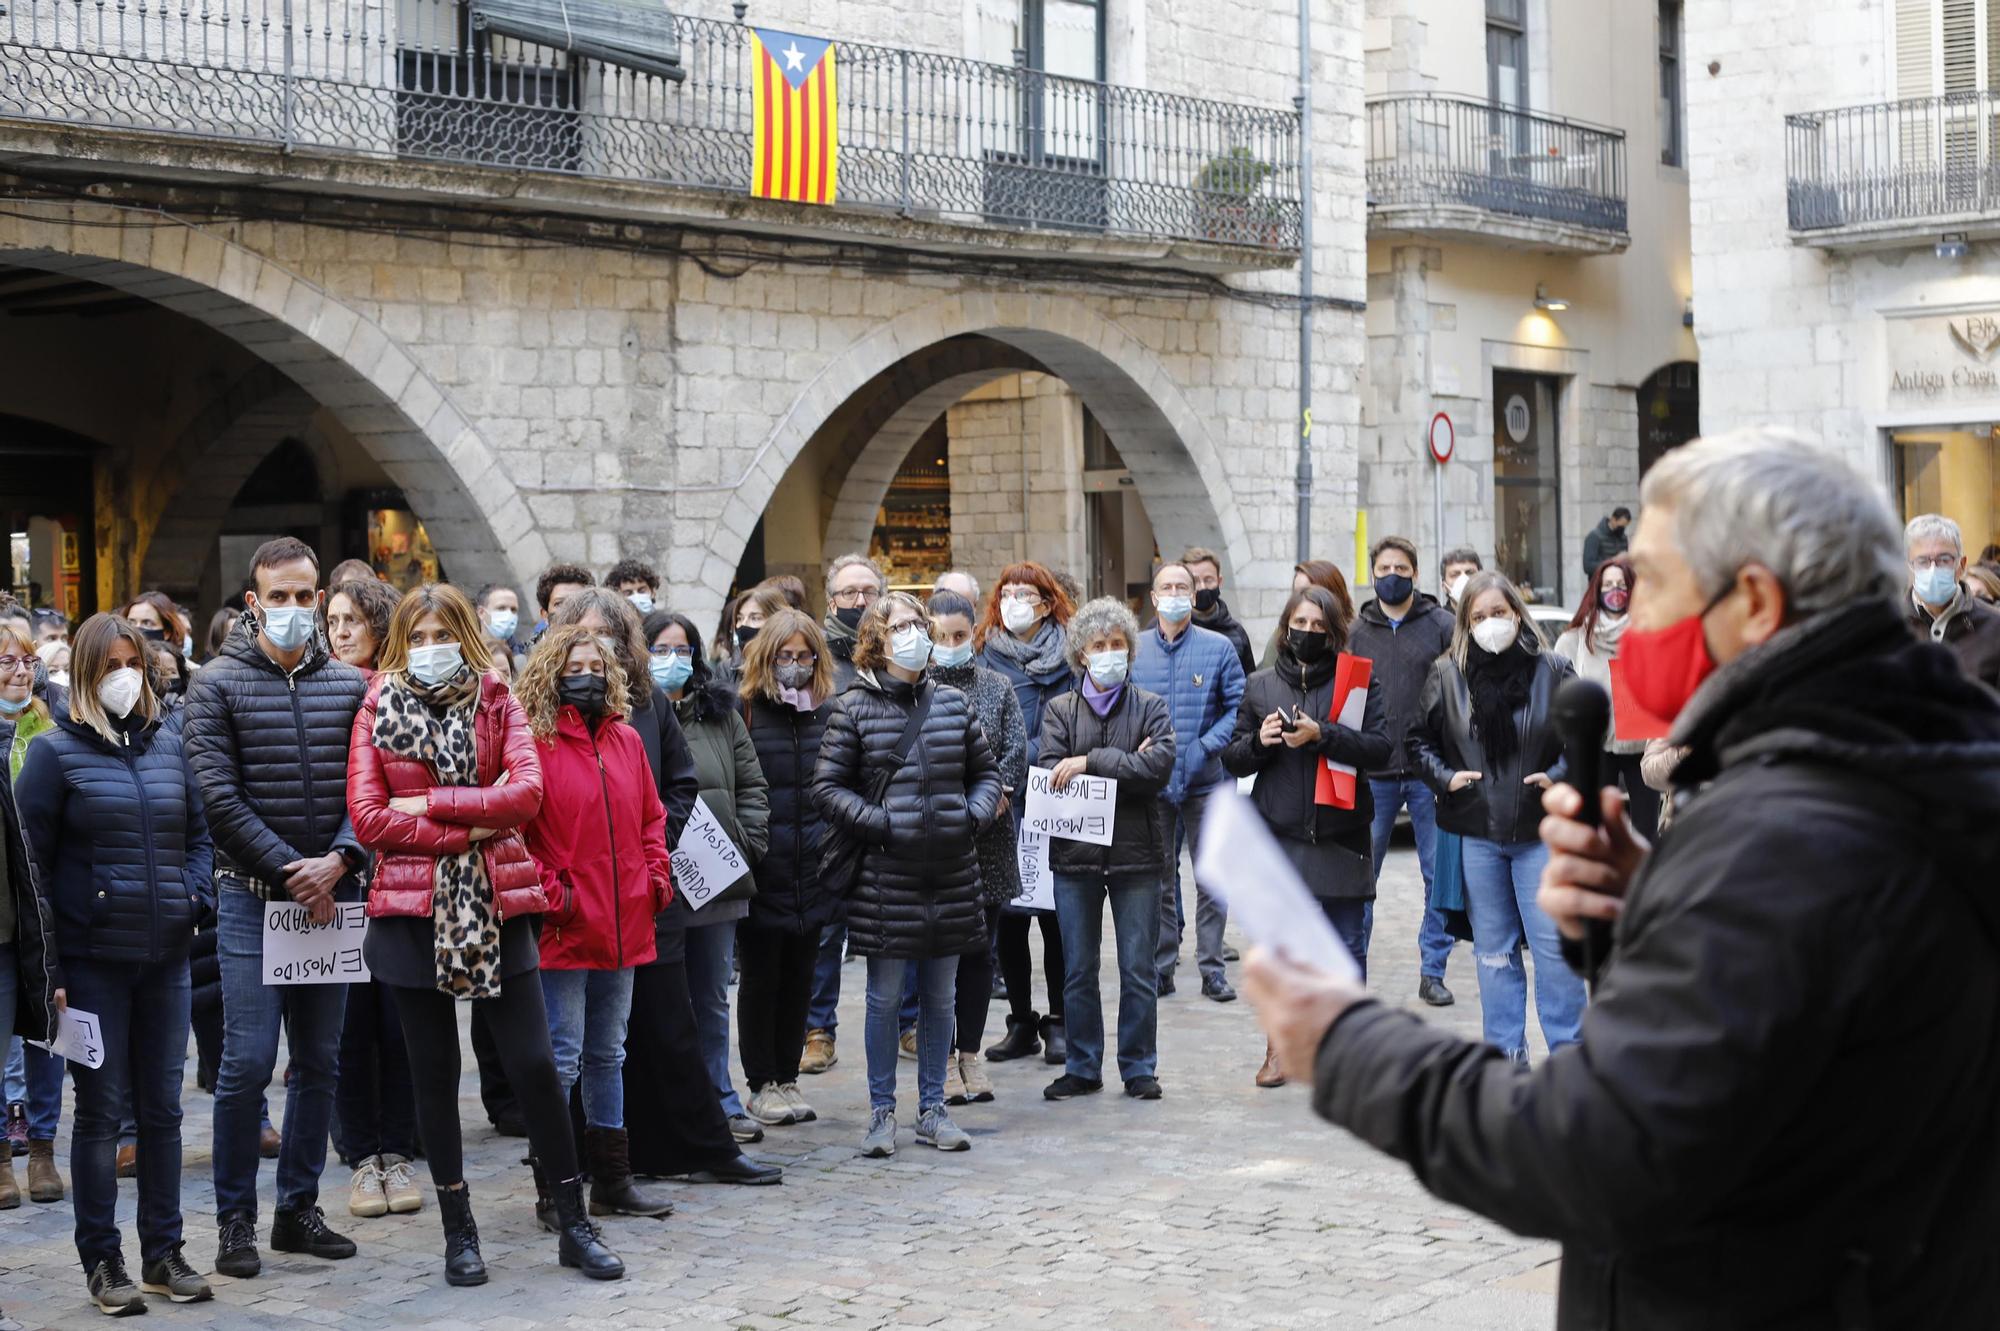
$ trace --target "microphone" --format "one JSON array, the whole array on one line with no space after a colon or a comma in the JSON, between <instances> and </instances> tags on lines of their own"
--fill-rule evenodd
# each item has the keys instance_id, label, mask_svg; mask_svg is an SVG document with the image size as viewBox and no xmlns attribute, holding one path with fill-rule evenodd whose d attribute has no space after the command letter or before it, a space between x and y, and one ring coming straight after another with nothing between
<instances>
[{"instance_id":1,"label":"microphone","mask_svg":"<svg viewBox=\"0 0 2000 1331\"><path fill-rule=\"evenodd\" d=\"M1562 744L1569 783L1584 796L1578 821L1596 828L1602 825L1603 743L1610 723L1611 700L1603 686L1575 676L1560 687L1552 704L1551 719ZM1608 921L1588 920L1583 945L1586 974L1592 984L1611 945L1611 925Z\"/></svg>"}]
</instances>

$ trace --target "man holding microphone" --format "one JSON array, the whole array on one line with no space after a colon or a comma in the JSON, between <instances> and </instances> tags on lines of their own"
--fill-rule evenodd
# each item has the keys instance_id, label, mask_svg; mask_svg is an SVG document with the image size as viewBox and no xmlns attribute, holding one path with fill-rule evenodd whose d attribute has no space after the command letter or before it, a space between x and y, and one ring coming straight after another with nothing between
<instances>
[{"instance_id":1,"label":"man holding microphone","mask_svg":"<svg viewBox=\"0 0 2000 1331\"><path fill-rule=\"evenodd\" d=\"M1411 1166L1430 1191L1523 1232L1564 1242L1559 1325L1566 1328L1988 1327L2000 1296L2000 1267L1990 1253L2000 1202L2000 701L1961 674L1946 651L1910 640L1899 616L1906 578L1897 526L1877 489L1819 448L1779 432L1743 432L1680 448L1648 473L1633 553L1639 575L1621 658L1630 700L1673 722L1681 812L1657 849L1632 832L1618 794L1602 791L1604 829L1579 822L1583 796L1565 785L1548 792L1542 835L1553 851L1539 896L1577 957L1601 957L1581 1041L1526 1072L1498 1053L1371 1001L1363 990L1260 950L1246 968L1246 988L1288 1067L1314 1067L1314 1109Z\"/></svg>"}]
</instances>

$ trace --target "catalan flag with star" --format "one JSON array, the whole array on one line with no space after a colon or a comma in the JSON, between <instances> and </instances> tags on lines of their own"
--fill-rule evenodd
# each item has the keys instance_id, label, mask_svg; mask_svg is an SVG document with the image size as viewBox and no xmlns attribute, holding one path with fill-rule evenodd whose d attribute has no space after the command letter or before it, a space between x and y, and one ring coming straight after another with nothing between
<instances>
[{"instance_id":1,"label":"catalan flag with star","mask_svg":"<svg viewBox=\"0 0 2000 1331\"><path fill-rule=\"evenodd\" d=\"M752 191L754 197L818 204L834 204L837 190L839 147L835 49L830 40L752 27L750 41L754 101Z\"/></svg>"}]
</instances>

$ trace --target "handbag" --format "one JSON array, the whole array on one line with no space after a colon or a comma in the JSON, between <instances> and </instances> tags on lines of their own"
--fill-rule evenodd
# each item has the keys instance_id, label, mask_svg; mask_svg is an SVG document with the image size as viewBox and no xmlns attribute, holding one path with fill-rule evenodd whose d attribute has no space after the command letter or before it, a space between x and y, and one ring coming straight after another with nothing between
<instances>
[{"instance_id":1,"label":"handbag","mask_svg":"<svg viewBox=\"0 0 2000 1331\"><path fill-rule=\"evenodd\" d=\"M822 889L838 898L846 898L857 884L865 842L858 832L828 820L821 844L819 882ZM881 805L896 774L907 760L931 706L936 686L926 681L917 695L903 730L891 750L882 757L866 761L868 771L861 794L868 804Z\"/></svg>"}]
</instances>

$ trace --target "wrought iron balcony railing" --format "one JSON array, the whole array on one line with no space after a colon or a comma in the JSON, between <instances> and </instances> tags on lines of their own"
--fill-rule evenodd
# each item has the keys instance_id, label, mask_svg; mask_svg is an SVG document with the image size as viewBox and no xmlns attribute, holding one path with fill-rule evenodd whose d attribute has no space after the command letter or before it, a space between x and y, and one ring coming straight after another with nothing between
<instances>
[{"instance_id":1,"label":"wrought iron balcony railing","mask_svg":"<svg viewBox=\"0 0 2000 1331\"><path fill-rule=\"evenodd\" d=\"M1512 217L1622 234L1628 226L1624 132L1465 98L1439 95L1398 95L1368 101L1367 181L1371 204L1380 209L1464 207Z\"/></svg>"},{"instance_id":2,"label":"wrought iron balcony railing","mask_svg":"<svg viewBox=\"0 0 2000 1331\"><path fill-rule=\"evenodd\" d=\"M1874 224L1917 223L2000 208L2000 94L1973 92L1788 115L1785 119L1789 224L1793 230L1810 231Z\"/></svg>"},{"instance_id":3,"label":"wrought iron balcony railing","mask_svg":"<svg viewBox=\"0 0 2000 1331\"><path fill-rule=\"evenodd\" d=\"M475 0L7 0L0 16L0 117L113 127L382 159L415 158L667 184L741 195L750 192L753 121L748 27L648 10L677 40L678 80L583 43L566 50L503 33ZM1297 113L1129 88L930 53L838 42L839 207L881 210L923 219L1211 242L1281 251L1300 247Z\"/></svg>"}]
</instances>

